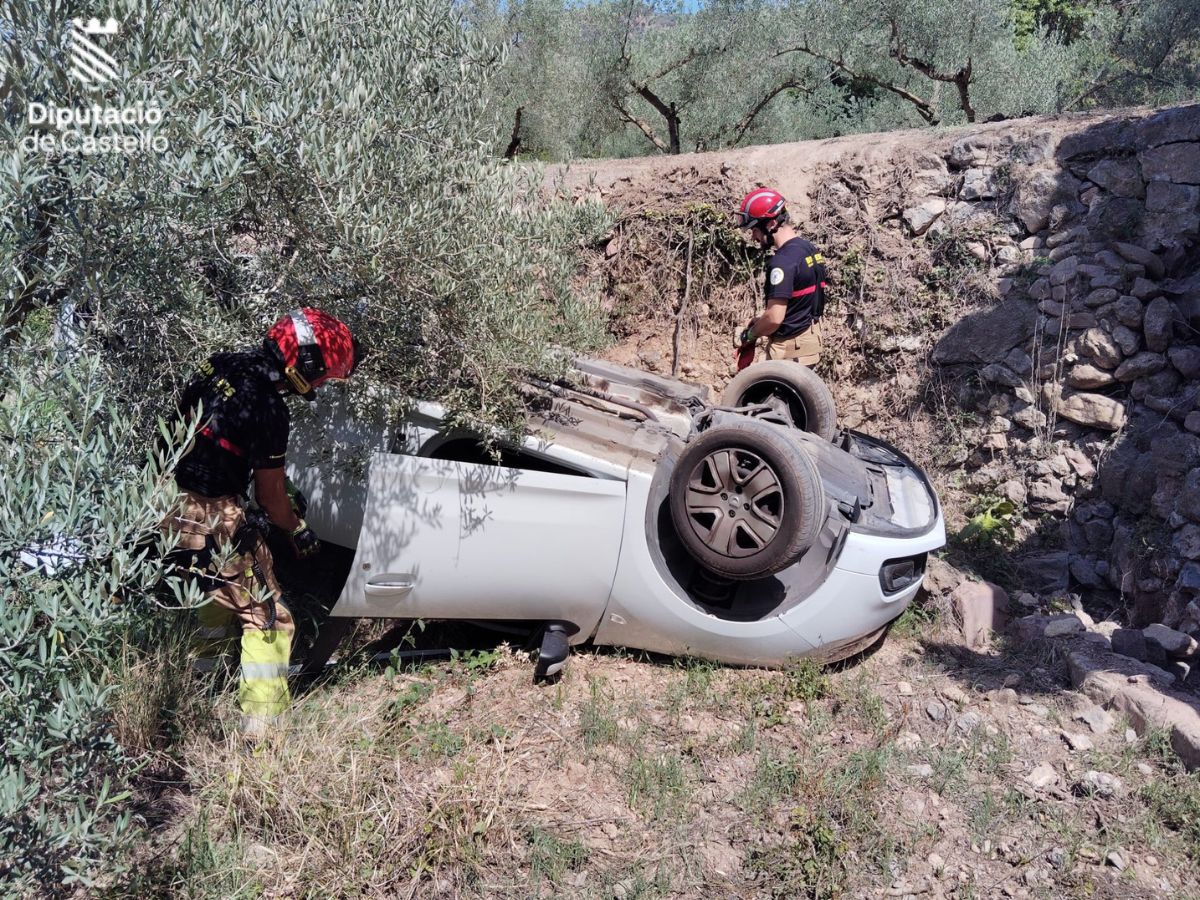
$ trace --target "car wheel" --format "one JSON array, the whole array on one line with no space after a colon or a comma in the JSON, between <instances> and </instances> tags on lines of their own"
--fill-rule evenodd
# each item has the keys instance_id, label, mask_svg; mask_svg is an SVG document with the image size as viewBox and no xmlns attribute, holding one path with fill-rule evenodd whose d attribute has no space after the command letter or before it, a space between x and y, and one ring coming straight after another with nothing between
<instances>
[{"instance_id":1,"label":"car wheel","mask_svg":"<svg viewBox=\"0 0 1200 900\"><path fill-rule=\"evenodd\" d=\"M691 556L708 570L732 579L745 580L768 576L794 563L814 543L823 523L825 507L824 493L819 473L810 458L775 425L751 420L734 426L716 426L702 433L683 450L670 478L669 508L677 534Z\"/></svg>"},{"instance_id":2,"label":"car wheel","mask_svg":"<svg viewBox=\"0 0 1200 900\"><path fill-rule=\"evenodd\" d=\"M754 414L769 420L815 434L827 440L832 440L836 430L836 410L832 395L825 383L811 369L789 360L772 360L749 366L733 378L722 395L722 406L739 407L755 405L766 407Z\"/></svg>"}]
</instances>

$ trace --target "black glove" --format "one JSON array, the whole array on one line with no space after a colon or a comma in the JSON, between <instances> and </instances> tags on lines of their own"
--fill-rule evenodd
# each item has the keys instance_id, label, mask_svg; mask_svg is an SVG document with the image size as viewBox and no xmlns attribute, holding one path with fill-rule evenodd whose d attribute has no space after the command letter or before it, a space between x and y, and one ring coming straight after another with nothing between
<instances>
[{"instance_id":1,"label":"black glove","mask_svg":"<svg viewBox=\"0 0 1200 900\"><path fill-rule=\"evenodd\" d=\"M301 519L300 525L290 536L293 552L298 559L309 559L319 555L321 548L320 540L315 532Z\"/></svg>"},{"instance_id":2,"label":"black glove","mask_svg":"<svg viewBox=\"0 0 1200 900\"><path fill-rule=\"evenodd\" d=\"M256 504L251 504L245 508L245 518L247 523L264 538L268 537L270 533L271 523L268 515L264 509Z\"/></svg>"}]
</instances>

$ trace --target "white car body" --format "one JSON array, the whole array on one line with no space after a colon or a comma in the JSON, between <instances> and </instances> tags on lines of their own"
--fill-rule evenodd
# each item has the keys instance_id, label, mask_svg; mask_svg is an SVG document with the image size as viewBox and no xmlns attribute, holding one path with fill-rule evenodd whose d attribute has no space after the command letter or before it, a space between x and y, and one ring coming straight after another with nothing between
<instances>
[{"instance_id":1,"label":"white car body","mask_svg":"<svg viewBox=\"0 0 1200 900\"><path fill-rule=\"evenodd\" d=\"M350 573L331 615L340 617L544 621L564 624L574 645L585 641L740 664L775 666L803 656L832 660L860 650L905 609L920 587L924 556L946 542L941 509L925 476L895 450L858 434L847 439L856 450L886 461L872 466L812 435L794 433L819 463L829 500L820 536L798 561L771 577L724 584L715 600L702 571L678 553L663 519L670 468L695 428L696 412L711 409L704 389L605 363L579 361L581 390L541 385L548 404L530 416L531 433L502 465L468 461L475 439L443 430L441 407L421 403L398 434L336 419L311 436L295 435L296 448L334 445L338 451L297 460L289 473L309 498L308 520L326 540L356 550ZM886 561L917 559L915 581L885 593L880 572ZM872 513L846 500L845 472L869 471ZM340 457L362 444L373 450L366 475L348 475ZM737 413L717 411L714 415L737 426Z\"/></svg>"}]
</instances>

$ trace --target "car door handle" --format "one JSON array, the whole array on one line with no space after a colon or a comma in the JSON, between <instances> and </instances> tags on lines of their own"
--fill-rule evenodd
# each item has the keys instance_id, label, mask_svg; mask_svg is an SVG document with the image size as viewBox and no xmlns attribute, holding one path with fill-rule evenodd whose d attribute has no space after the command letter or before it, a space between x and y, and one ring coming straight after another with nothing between
<instances>
[{"instance_id":1,"label":"car door handle","mask_svg":"<svg viewBox=\"0 0 1200 900\"><path fill-rule=\"evenodd\" d=\"M364 586L364 592L368 597L381 598L402 597L410 593L414 586L414 581L410 578L385 575L380 575L369 579Z\"/></svg>"}]
</instances>

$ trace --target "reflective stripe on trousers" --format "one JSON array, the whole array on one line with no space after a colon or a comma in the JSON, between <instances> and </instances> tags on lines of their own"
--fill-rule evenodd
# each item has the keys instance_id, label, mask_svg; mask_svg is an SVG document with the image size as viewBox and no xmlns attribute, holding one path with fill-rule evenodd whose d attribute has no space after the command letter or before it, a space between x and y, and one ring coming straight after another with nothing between
<instances>
[{"instance_id":1,"label":"reflective stripe on trousers","mask_svg":"<svg viewBox=\"0 0 1200 900\"><path fill-rule=\"evenodd\" d=\"M270 718L281 714L289 704L289 692L287 678L291 644L291 634L283 631L245 628L241 642L241 665L239 689L239 703L244 715L259 718Z\"/></svg>"}]
</instances>

